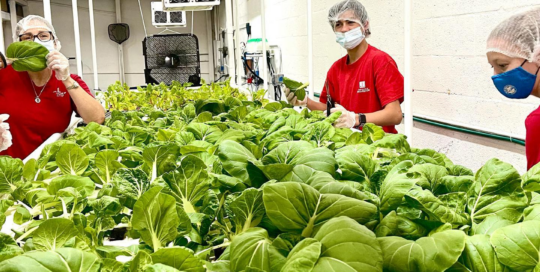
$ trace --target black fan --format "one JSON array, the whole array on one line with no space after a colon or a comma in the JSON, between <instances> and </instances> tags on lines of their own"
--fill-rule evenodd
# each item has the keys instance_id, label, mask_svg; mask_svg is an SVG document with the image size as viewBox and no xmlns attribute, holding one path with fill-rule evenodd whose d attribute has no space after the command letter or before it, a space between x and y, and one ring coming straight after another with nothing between
<instances>
[{"instance_id":1,"label":"black fan","mask_svg":"<svg viewBox=\"0 0 540 272\"><path fill-rule=\"evenodd\" d=\"M143 53L145 57L145 79L147 84L156 84L163 83L170 85L173 81L177 81L181 83L191 82L195 86L200 86L200 58L198 40L195 35L187 34L174 34L172 35L156 35L145 38L143 42Z\"/></svg>"},{"instance_id":2,"label":"black fan","mask_svg":"<svg viewBox=\"0 0 540 272\"><path fill-rule=\"evenodd\" d=\"M181 23L183 22L182 13L183 12L170 12L170 22L173 23Z\"/></svg>"},{"instance_id":3,"label":"black fan","mask_svg":"<svg viewBox=\"0 0 540 272\"><path fill-rule=\"evenodd\" d=\"M167 13L162 11L154 11L155 23L167 23Z\"/></svg>"}]
</instances>

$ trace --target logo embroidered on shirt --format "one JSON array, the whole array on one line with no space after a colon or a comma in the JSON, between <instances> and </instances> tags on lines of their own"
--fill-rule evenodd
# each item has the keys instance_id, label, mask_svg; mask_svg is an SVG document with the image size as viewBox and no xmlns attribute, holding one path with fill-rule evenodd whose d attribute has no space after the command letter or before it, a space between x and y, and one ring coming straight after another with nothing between
<instances>
[{"instance_id":1,"label":"logo embroidered on shirt","mask_svg":"<svg viewBox=\"0 0 540 272\"><path fill-rule=\"evenodd\" d=\"M366 87L365 81L360 81L359 84L359 90L358 88L357 93L363 93L371 91L369 90L371 89L367 88Z\"/></svg>"},{"instance_id":2,"label":"logo embroidered on shirt","mask_svg":"<svg viewBox=\"0 0 540 272\"><path fill-rule=\"evenodd\" d=\"M61 92L58 88L57 90L52 93L55 93L57 97L65 97L63 96L67 93L65 92Z\"/></svg>"}]
</instances>

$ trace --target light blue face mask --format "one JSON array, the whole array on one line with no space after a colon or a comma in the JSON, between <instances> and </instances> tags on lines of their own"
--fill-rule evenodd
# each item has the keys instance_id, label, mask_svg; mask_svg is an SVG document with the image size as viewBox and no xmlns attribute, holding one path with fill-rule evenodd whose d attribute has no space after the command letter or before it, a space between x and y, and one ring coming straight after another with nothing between
<instances>
[{"instance_id":1,"label":"light blue face mask","mask_svg":"<svg viewBox=\"0 0 540 272\"><path fill-rule=\"evenodd\" d=\"M55 48L54 40L52 40L44 42L36 38L35 40L34 38L34 42L38 43L42 45L48 49L49 51L50 52L56 49Z\"/></svg>"},{"instance_id":2,"label":"light blue face mask","mask_svg":"<svg viewBox=\"0 0 540 272\"><path fill-rule=\"evenodd\" d=\"M359 27L358 27L344 33L339 32L335 32L336 38L336 42L346 49L349 50L356 48L365 38L365 36L362 32L361 28Z\"/></svg>"},{"instance_id":3,"label":"light blue face mask","mask_svg":"<svg viewBox=\"0 0 540 272\"><path fill-rule=\"evenodd\" d=\"M515 99L524 99L528 97L532 92L537 79L537 75L540 70L540 67L537 71L535 75L528 72L522 67L527 61L526 59L520 67L511 70L498 75L492 76L492 79L496 87L501 94L508 98Z\"/></svg>"}]
</instances>

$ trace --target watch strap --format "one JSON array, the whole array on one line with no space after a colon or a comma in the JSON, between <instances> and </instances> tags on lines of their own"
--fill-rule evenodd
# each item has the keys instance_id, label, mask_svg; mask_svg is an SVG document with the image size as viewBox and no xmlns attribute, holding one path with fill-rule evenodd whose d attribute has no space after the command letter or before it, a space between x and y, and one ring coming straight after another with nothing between
<instances>
[{"instance_id":1,"label":"watch strap","mask_svg":"<svg viewBox=\"0 0 540 272\"><path fill-rule=\"evenodd\" d=\"M75 80L72 85L68 87L65 88L68 90L70 90L79 88L80 86Z\"/></svg>"},{"instance_id":2,"label":"watch strap","mask_svg":"<svg viewBox=\"0 0 540 272\"><path fill-rule=\"evenodd\" d=\"M359 113L359 127L361 127L366 124L367 120L366 122L366 117L363 113Z\"/></svg>"}]
</instances>

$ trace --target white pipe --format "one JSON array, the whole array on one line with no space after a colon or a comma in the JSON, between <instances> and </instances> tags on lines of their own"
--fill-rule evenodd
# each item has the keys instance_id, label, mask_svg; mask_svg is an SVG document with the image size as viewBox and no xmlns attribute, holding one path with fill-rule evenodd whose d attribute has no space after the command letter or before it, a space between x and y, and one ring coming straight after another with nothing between
<instances>
[{"instance_id":1,"label":"white pipe","mask_svg":"<svg viewBox=\"0 0 540 272\"><path fill-rule=\"evenodd\" d=\"M52 24L51 6L50 1L51 0L43 0L44 16L44 18L50 22Z\"/></svg>"},{"instance_id":2,"label":"white pipe","mask_svg":"<svg viewBox=\"0 0 540 272\"><path fill-rule=\"evenodd\" d=\"M0 16L0 52L4 54L5 55L4 35L3 28L3 19L1 15ZM1 9L1 0L0 2L0 11Z\"/></svg>"},{"instance_id":3,"label":"white pipe","mask_svg":"<svg viewBox=\"0 0 540 272\"><path fill-rule=\"evenodd\" d=\"M82 56L81 51L79 26L78 7L77 0L72 0L73 19L74 23L75 48L76 50L77 72L81 79L83 78Z\"/></svg>"},{"instance_id":4,"label":"white pipe","mask_svg":"<svg viewBox=\"0 0 540 272\"><path fill-rule=\"evenodd\" d=\"M261 21L262 37L263 57L262 64L262 68L259 76L263 79L264 79L264 89L268 91L268 71L267 54L266 33L266 16L265 12L266 9L265 0L260 0L261 4Z\"/></svg>"},{"instance_id":5,"label":"white pipe","mask_svg":"<svg viewBox=\"0 0 540 272\"><path fill-rule=\"evenodd\" d=\"M307 0L307 19L308 51L308 75L310 86L308 87L309 89L309 96L312 100L314 97L314 90L315 90L313 86L314 82L313 83L314 78L313 71L313 39L312 18L312 5L311 0Z\"/></svg>"},{"instance_id":6,"label":"white pipe","mask_svg":"<svg viewBox=\"0 0 540 272\"><path fill-rule=\"evenodd\" d=\"M12 31L13 35L11 36L15 37L16 29L18 21L17 19L16 8L16 2L13 0L9 0L8 5L9 3L10 11L10 19ZM18 41L14 38L13 42L14 42Z\"/></svg>"},{"instance_id":7,"label":"white pipe","mask_svg":"<svg viewBox=\"0 0 540 272\"><path fill-rule=\"evenodd\" d=\"M212 34L211 17L210 12L212 11L206 11L205 14L207 24L207 48L209 56L208 55L209 65L209 70L212 71L214 70L214 61L213 54L214 56L213 47ZM215 75L213 72L209 72L209 80L214 81L215 79Z\"/></svg>"},{"instance_id":8,"label":"white pipe","mask_svg":"<svg viewBox=\"0 0 540 272\"><path fill-rule=\"evenodd\" d=\"M92 57L93 64L94 84L94 90L98 90L99 88L98 75L97 54L96 45L95 32L94 17L94 13L93 0L89 0L89 5L90 27L91 35Z\"/></svg>"},{"instance_id":9,"label":"white pipe","mask_svg":"<svg viewBox=\"0 0 540 272\"><path fill-rule=\"evenodd\" d=\"M508 137L516 139L523 140L525 139L525 135L520 135L503 132L498 131L485 128L468 124L466 124L458 122L450 121L443 119L435 117L428 116L421 114L414 114L415 117L417 117L434 121L460 127L467 128L473 130L481 131Z\"/></svg>"},{"instance_id":10,"label":"white pipe","mask_svg":"<svg viewBox=\"0 0 540 272\"><path fill-rule=\"evenodd\" d=\"M238 64L242 63L241 59L240 42L240 37L239 16L239 6L238 4L239 0L233 0L235 5L234 9L234 13L235 41L235 55L237 62L235 62L235 66L234 66L236 78L233 79L237 85L241 82L241 74L239 70L240 65Z\"/></svg>"},{"instance_id":11,"label":"white pipe","mask_svg":"<svg viewBox=\"0 0 540 272\"><path fill-rule=\"evenodd\" d=\"M123 84L126 82L125 79L124 63L123 52L123 45L119 43L118 47L119 65L119 78L121 83ZM121 7L120 0L115 0L116 21L116 22L121 24Z\"/></svg>"},{"instance_id":12,"label":"white pipe","mask_svg":"<svg viewBox=\"0 0 540 272\"><path fill-rule=\"evenodd\" d=\"M412 133L413 124L412 99L411 69L411 4L411 0L405 0L405 18L404 29L405 45L404 60L405 64L404 71L404 116L405 134L407 137L409 142L413 142Z\"/></svg>"},{"instance_id":13,"label":"white pipe","mask_svg":"<svg viewBox=\"0 0 540 272\"><path fill-rule=\"evenodd\" d=\"M236 63L235 60L234 55L232 52L234 46L233 27L232 1L233 0L226 0L225 4L226 10L226 34L227 44L229 48L228 61L228 71L231 78L235 79L236 77L236 72L234 68Z\"/></svg>"}]
</instances>

